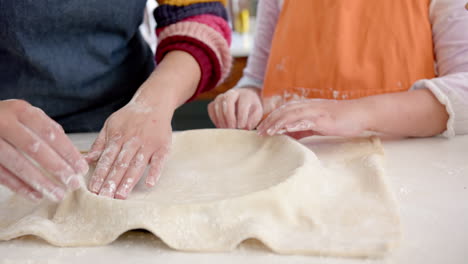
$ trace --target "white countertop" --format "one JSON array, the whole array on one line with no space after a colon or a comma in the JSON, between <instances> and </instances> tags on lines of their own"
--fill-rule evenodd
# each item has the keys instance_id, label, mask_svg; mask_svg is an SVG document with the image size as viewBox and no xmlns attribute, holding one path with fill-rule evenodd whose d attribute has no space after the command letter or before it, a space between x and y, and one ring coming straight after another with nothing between
<instances>
[{"instance_id":1,"label":"white countertop","mask_svg":"<svg viewBox=\"0 0 468 264\"><path fill-rule=\"evenodd\" d=\"M441 138L394 140L383 141L386 154L386 174L397 198L400 209L403 235L400 247L385 259L371 260L322 258L301 256L279 256L256 244L248 243L242 245L234 252L215 254L187 253L174 251L168 248L159 240L149 233L139 232L130 232L125 234L112 244L104 247L84 248L58 248L51 246L40 240L28 238L5 242L0 242L0 263L87 263L178 263L324 263L335 264L361 263L372 264L383 263L434 264L445 263L456 264L468 263L468 135L449 140ZM88 149L96 134L76 134L70 136L80 149Z\"/></svg>"}]
</instances>

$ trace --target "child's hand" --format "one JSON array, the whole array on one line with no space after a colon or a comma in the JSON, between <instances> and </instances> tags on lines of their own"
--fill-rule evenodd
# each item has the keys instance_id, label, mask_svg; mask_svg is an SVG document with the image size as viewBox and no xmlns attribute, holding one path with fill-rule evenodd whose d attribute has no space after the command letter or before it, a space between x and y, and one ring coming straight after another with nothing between
<instances>
[{"instance_id":1,"label":"child's hand","mask_svg":"<svg viewBox=\"0 0 468 264\"><path fill-rule=\"evenodd\" d=\"M96 194L111 198L126 199L132 190L139 181L148 165L149 169L146 179L146 185L151 188L156 184L169 151L172 136L171 119L172 114L170 108L146 106L140 102L132 101L109 117L100 133L87 157L88 161L97 163L96 168L89 182L89 190Z\"/></svg>"},{"instance_id":2,"label":"child's hand","mask_svg":"<svg viewBox=\"0 0 468 264\"><path fill-rule=\"evenodd\" d=\"M208 113L215 126L219 128L234 128L252 130L259 124L263 115L263 109L260 94L261 90L257 88L239 88L237 89L233 89L223 94L217 96L215 100L208 105Z\"/></svg>"},{"instance_id":3,"label":"child's hand","mask_svg":"<svg viewBox=\"0 0 468 264\"><path fill-rule=\"evenodd\" d=\"M312 99L312 100L299 101L289 102L273 112L259 125L258 130L260 135L271 135L283 133L290 133L294 136L303 137L307 135L318 134L332 136L356 136L369 129L370 118L369 114L373 110L365 108L364 101L358 100L341 101L331 100Z\"/></svg>"}]
</instances>

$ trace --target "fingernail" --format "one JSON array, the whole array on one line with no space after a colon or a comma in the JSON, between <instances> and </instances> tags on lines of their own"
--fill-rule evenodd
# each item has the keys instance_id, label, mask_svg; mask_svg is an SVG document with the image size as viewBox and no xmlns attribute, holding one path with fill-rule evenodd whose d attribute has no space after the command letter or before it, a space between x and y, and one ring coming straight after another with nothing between
<instances>
[{"instance_id":1,"label":"fingernail","mask_svg":"<svg viewBox=\"0 0 468 264\"><path fill-rule=\"evenodd\" d=\"M121 188L116 192L116 196L115 197L119 199L123 199L123 200L127 198L129 190L129 186L125 186L125 183L124 186Z\"/></svg>"},{"instance_id":2,"label":"fingernail","mask_svg":"<svg viewBox=\"0 0 468 264\"><path fill-rule=\"evenodd\" d=\"M159 177L147 177L146 181L146 185L150 187L154 187L156 183L156 179L154 179Z\"/></svg>"},{"instance_id":3,"label":"fingernail","mask_svg":"<svg viewBox=\"0 0 468 264\"><path fill-rule=\"evenodd\" d=\"M120 187L116 194L118 194L115 196L119 199L125 199L127 198L130 191L130 189L134 180L133 178L127 178L122 186L123 187Z\"/></svg>"},{"instance_id":4,"label":"fingernail","mask_svg":"<svg viewBox=\"0 0 468 264\"><path fill-rule=\"evenodd\" d=\"M80 159L76 164L76 168L77 172L84 175L85 174L89 171L89 166L85 159Z\"/></svg>"},{"instance_id":5,"label":"fingernail","mask_svg":"<svg viewBox=\"0 0 468 264\"><path fill-rule=\"evenodd\" d=\"M27 195L29 198L31 200L35 202L36 202L42 199L42 195L40 193L36 192L29 192Z\"/></svg>"},{"instance_id":6,"label":"fingernail","mask_svg":"<svg viewBox=\"0 0 468 264\"><path fill-rule=\"evenodd\" d=\"M112 198L114 197L114 194L116 190L116 186L115 182L111 181L110 181L108 182L107 182L99 194L101 196Z\"/></svg>"},{"instance_id":7,"label":"fingernail","mask_svg":"<svg viewBox=\"0 0 468 264\"><path fill-rule=\"evenodd\" d=\"M54 201L58 202L59 201L63 200L63 199L65 195L65 190L64 190L61 188L56 188L52 190L51 193L53 197L54 199L55 197Z\"/></svg>"},{"instance_id":8,"label":"fingernail","mask_svg":"<svg viewBox=\"0 0 468 264\"><path fill-rule=\"evenodd\" d=\"M65 180L62 180L65 185L70 188L74 188L73 187L74 182L73 181L75 177L75 175L72 175L67 177L63 177L61 178Z\"/></svg>"},{"instance_id":9,"label":"fingernail","mask_svg":"<svg viewBox=\"0 0 468 264\"><path fill-rule=\"evenodd\" d=\"M91 192L92 192L97 194L99 191L103 182L103 180L101 179L97 179L99 180L96 180L92 183L91 188Z\"/></svg>"},{"instance_id":10,"label":"fingernail","mask_svg":"<svg viewBox=\"0 0 468 264\"><path fill-rule=\"evenodd\" d=\"M60 124L56 123L53 124L56 129L62 132L64 131L62 126Z\"/></svg>"},{"instance_id":11,"label":"fingernail","mask_svg":"<svg viewBox=\"0 0 468 264\"><path fill-rule=\"evenodd\" d=\"M278 132L276 133L281 135L286 133L288 131L286 129L282 129L278 131Z\"/></svg>"},{"instance_id":12,"label":"fingernail","mask_svg":"<svg viewBox=\"0 0 468 264\"><path fill-rule=\"evenodd\" d=\"M99 196L111 198L113 198L113 193L106 189L103 189L99 194Z\"/></svg>"},{"instance_id":13,"label":"fingernail","mask_svg":"<svg viewBox=\"0 0 468 264\"><path fill-rule=\"evenodd\" d=\"M94 151L96 152L92 152L84 155L85 160L89 161L90 162L96 161L99 156L99 153L101 152Z\"/></svg>"},{"instance_id":14,"label":"fingernail","mask_svg":"<svg viewBox=\"0 0 468 264\"><path fill-rule=\"evenodd\" d=\"M116 198L122 199L126 199L127 198L130 186L127 184L123 184L125 185L122 185L116 193Z\"/></svg>"},{"instance_id":15,"label":"fingernail","mask_svg":"<svg viewBox=\"0 0 468 264\"><path fill-rule=\"evenodd\" d=\"M118 191L117 192L115 196L116 199L124 200L127 199L127 195L129 195L125 192L120 190Z\"/></svg>"},{"instance_id":16,"label":"fingernail","mask_svg":"<svg viewBox=\"0 0 468 264\"><path fill-rule=\"evenodd\" d=\"M80 177L81 176L75 175L71 177L70 176L69 184L67 186L72 189L70 190L75 190L79 188L80 186Z\"/></svg>"},{"instance_id":17,"label":"fingernail","mask_svg":"<svg viewBox=\"0 0 468 264\"><path fill-rule=\"evenodd\" d=\"M274 131L273 132L273 128L269 128L267 131L267 134L271 136L272 136Z\"/></svg>"}]
</instances>

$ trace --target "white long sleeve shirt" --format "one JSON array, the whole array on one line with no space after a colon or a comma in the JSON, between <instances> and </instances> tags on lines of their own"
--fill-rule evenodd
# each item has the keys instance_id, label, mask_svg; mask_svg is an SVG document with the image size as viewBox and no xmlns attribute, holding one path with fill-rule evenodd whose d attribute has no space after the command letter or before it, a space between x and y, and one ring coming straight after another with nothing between
<instances>
[{"instance_id":1,"label":"white long sleeve shirt","mask_svg":"<svg viewBox=\"0 0 468 264\"><path fill-rule=\"evenodd\" d=\"M430 18L432 26L433 38L436 60L437 77L433 79L425 79L417 81L411 88L412 90L419 89L429 89L446 108L449 118L444 136L451 137L462 134L468 134L468 7L467 0L432 0L430 7ZM253 87L262 88L275 29L284 0L260 0L257 17L257 27L254 46L249 58L247 66L244 70L244 76L235 87Z\"/></svg>"}]
</instances>

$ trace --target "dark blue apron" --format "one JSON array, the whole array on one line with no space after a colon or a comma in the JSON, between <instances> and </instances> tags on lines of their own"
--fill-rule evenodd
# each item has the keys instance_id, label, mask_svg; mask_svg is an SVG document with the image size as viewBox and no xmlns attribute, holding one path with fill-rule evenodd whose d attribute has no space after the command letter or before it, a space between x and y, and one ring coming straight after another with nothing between
<instances>
[{"instance_id":1,"label":"dark blue apron","mask_svg":"<svg viewBox=\"0 0 468 264\"><path fill-rule=\"evenodd\" d=\"M40 108L62 125L67 132L75 132L98 131L108 116L126 104L138 88L150 74L154 67L154 60L149 46L145 43L138 30L139 25L142 21L146 0L0 0L0 99L23 99Z\"/></svg>"}]
</instances>

